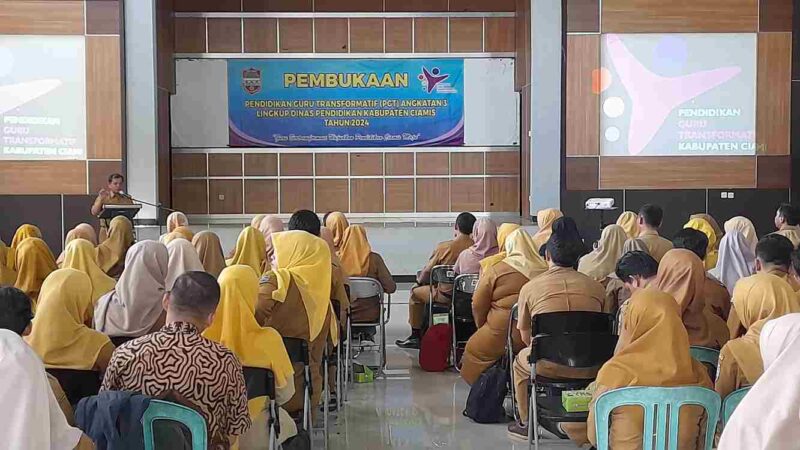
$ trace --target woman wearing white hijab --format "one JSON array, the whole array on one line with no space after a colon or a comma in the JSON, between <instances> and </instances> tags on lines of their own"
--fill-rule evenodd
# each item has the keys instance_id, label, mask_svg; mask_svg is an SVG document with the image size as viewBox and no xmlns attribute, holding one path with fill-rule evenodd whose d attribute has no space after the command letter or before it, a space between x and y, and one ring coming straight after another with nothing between
<instances>
[{"instance_id":1,"label":"woman wearing white hijab","mask_svg":"<svg viewBox=\"0 0 800 450\"><path fill-rule=\"evenodd\" d=\"M183 213L179 211L175 211L168 215L166 222L166 226L167 230L165 234L161 235L158 241L165 244L166 236L173 232L176 228L181 227L186 227L189 225L187 216Z\"/></svg>"},{"instance_id":2,"label":"woman wearing white hijab","mask_svg":"<svg viewBox=\"0 0 800 450\"><path fill-rule=\"evenodd\" d=\"M764 326L760 336L760 348L765 371L738 406L731 419L725 427L717 450L782 450L797 449L800 441L800 384L796 383L800 375L800 313L786 315L768 322Z\"/></svg>"},{"instance_id":3,"label":"woman wearing white hijab","mask_svg":"<svg viewBox=\"0 0 800 450\"><path fill-rule=\"evenodd\" d=\"M168 269L165 281L165 286L168 291L171 290L177 278L184 273L191 271L205 271L197 252L192 243L184 239L174 239L166 245L168 253Z\"/></svg>"},{"instance_id":4,"label":"woman wearing white hijab","mask_svg":"<svg viewBox=\"0 0 800 450\"><path fill-rule=\"evenodd\" d=\"M728 292L732 295L735 284L739 279L753 275L755 272L755 255L743 233L734 230L725 234L721 241L719 248L719 255L716 267L708 272L727 287Z\"/></svg>"},{"instance_id":5,"label":"woman wearing white hijab","mask_svg":"<svg viewBox=\"0 0 800 450\"><path fill-rule=\"evenodd\" d=\"M5 412L0 423L0 438L4 449L19 450L68 450L86 448L94 448L89 443L80 430L69 425L52 391L42 362L36 354L14 331L0 328L0 400L3 404Z\"/></svg>"}]
</instances>

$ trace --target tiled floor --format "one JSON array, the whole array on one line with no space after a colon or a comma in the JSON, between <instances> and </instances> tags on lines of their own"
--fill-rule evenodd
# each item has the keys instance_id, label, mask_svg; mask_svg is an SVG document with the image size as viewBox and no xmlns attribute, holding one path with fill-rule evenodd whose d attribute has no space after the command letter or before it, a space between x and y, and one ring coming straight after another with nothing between
<instances>
[{"instance_id":1,"label":"tiled floor","mask_svg":"<svg viewBox=\"0 0 800 450\"><path fill-rule=\"evenodd\" d=\"M417 352L397 348L393 342L408 335L407 316L408 290L399 292L393 296L391 322L387 328L388 354L388 368L386 377L377 380L373 383L356 385L351 389L349 400L332 427L329 442L329 449L437 449L441 448L464 449L526 449L528 444L513 442L507 437L505 424L484 425L474 423L461 415L468 393L468 387L454 370L441 373L428 373L421 370L417 362ZM540 448L544 450L567 449L577 449L568 441L547 440Z\"/></svg>"}]
</instances>

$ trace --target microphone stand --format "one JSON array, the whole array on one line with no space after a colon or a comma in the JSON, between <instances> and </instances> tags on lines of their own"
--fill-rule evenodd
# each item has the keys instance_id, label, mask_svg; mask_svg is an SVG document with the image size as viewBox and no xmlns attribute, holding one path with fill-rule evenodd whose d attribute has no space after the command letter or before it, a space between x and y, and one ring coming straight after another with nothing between
<instances>
[{"instance_id":1,"label":"microphone stand","mask_svg":"<svg viewBox=\"0 0 800 450\"><path fill-rule=\"evenodd\" d=\"M160 210L171 212L176 212L177 210L171 208L165 207L160 203L152 203L138 199L126 193L122 195L132 201L154 207ZM160 222L158 223L159 229L159 235L162 235L163 228ZM138 237L138 231L137 233L137 239Z\"/></svg>"}]
</instances>

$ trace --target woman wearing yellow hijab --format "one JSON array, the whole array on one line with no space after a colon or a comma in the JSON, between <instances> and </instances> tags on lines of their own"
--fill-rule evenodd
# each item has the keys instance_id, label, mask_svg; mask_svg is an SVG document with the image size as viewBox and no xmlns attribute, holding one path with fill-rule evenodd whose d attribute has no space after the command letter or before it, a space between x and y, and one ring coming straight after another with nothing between
<instances>
[{"instance_id":1,"label":"woman wearing yellow hijab","mask_svg":"<svg viewBox=\"0 0 800 450\"><path fill-rule=\"evenodd\" d=\"M726 343L720 353L719 366L715 388L722 398L741 387L754 384L763 373L762 357L759 346L761 330L766 322L790 313L800 312L800 305L795 293L787 283L776 275L765 273L758 273L738 281L734 289L732 301L742 327L747 330L745 334Z\"/></svg>"},{"instance_id":2,"label":"woman wearing yellow hijab","mask_svg":"<svg viewBox=\"0 0 800 450\"><path fill-rule=\"evenodd\" d=\"M110 276L115 277L119 276L123 271L126 254L128 250L134 242L133 227L132 223L126 217L118 216L110 221L107 239L98 245L95 250L97 257L98 266Z\"/></svg>"},{"instance_id":3,"label":"woman wearing yellow hijab","mask_svg":"<svg viewBox=\"0 0 800 450\"><path fill-rule=\"evenodd\" d=\"M92 286L92 301L94 306L101 296L113 290L116 285L116 281L110 277L97 265L94 247L89 241L82 239L75 239L66 246L63 268L69 268L81 271L89 276Z\"/></svg>"},{"instance_id":4,"label":"woman wearing yellow hijab","mask_svg":"<svg viewBox=\"0 0 800 450\"><path fill-rule=\"evenodd\" d=\"M259 285L259 275L247 265L232 265L222 271L219 277L220 297L213 323L203 333L204 337L223 345L232 351L246 368L262 368L271 370L275 376L277 402L282 405L294 395L293 367L283 343L281 335L273 328L260 326L254 317ZM266 397L249 398L248 406L253 424L249 431L239 439L239 448L250 448L249 442L258 442L268 428L267 424ZM285 411L281 416L281 436L283 440L292 436L284 434L283 425L293 423Z\"/></svg>"},{"instance_id":5,"label":"woman wearing yellow hijab","mask_svg":"<svg viewBox=\"0 0 800 450\"><path fill-rule=\"evenodd\" d=\"M482 259L480 263L481 267L481 271L483 271L504 259L507 255L505 251L505 244L507 239L510 234L520 228L520 225L511 223L503 223L498 228L497 234L498 246L500 250L497 254Z\"/></svg>"},{"instance_id":6,"label":"woman wearing yellow hijab","mask_svg":"<svg viewBox=\"0 0 800 450\"><path fill-rule=\"evenodd\" d=\"M266 244L262 234L255 228L248 226L241 231L237 240L233 257L225 261L228 266L242 264L250 266L255 272L260 274L266 257Z\"/></svg>"},{"instance_id":7,"label":"woman wearing yellow hijab","mask_svg":"<svg viewBox=\"0 0 800 450\"><path fill-rule=\"evenodd\" d=\"M91 281L87 275L75 269L58 269L43 283L39 307L33 320L32 332L26 339L28 343L42 359L46 368L105 371L115 347L107 336L86 326L86 322L91 322L93 311Z\"/></svg>"},{"instance_id":8,"label":"woman wearing yellow hijab","mask_svg":"<svg viewBox=\"0 0 800 450\"><path fill-rule=\"evenodd\" d=\"M558 218L563 217L563 213L559 209L550 208L539 211L537 214L537 224L540 230L532 236L535 245L537 253L541 247L546 244L552 234L552 225Z\"/></svg>"},{"instance_id":9,"label":"woman wearing yellow hijab","mask_svg":"<svg viewBox=\"0 0 800 450\"><path fill-rule=\"evenodd\" d=\"M328 214L325 220L325 226L333 232L334 246L339 249L345 231L349 226L349 222L343 213L336 211Z\"/></svg>"},{"instance_id":10,"label":"woman wearing yellow hijab","mask_svg":"<svg viewBox=\"0 0 800 450\"><path fill-rule=\"evenodd\" d=\"M616 224L622 227L627 235L629 239L634 239L638 237L639 233L638 216L636 213L629 211L624 211L619 217L616 222Z\"/></svg>"},{"instance_id":11,"label":"woman wearing yellow hijab","mask_svg":"<svg viewBox=\"0 0 800 450\"><path fill-rule=\"evenodd\" d=\"M31 300L34 312L36 311L38 298L42 284L47 277L57 268L54 257L46 243L42 239L31 237L22 241L17 247L16 256L17 278L14 286L27 294Z\"/></svg>"},{"instance_id":12,"label":"woman wearing yellow hijab","mask_svg":"<svg viewBox=\"0 0 800 450\"><path fill-rule=\"evenodd\" d=\"M6 260L7 266L13 270L17 270L16 263L16 252L18 245L25 239L30 237L43 238L40 229L34 225L28 224L22 224L16 231L13 237Z\"/></svg>"},{"instance_id":13,"label":"woman wearing yellow hijab","mask_svg":"<svg viewBox=\"0 0 800 450\"><path fill-rule=\"evenodd\" d=\"M713 227L709 222L702 218L691 218L683 227L697 230L706 235L708 239L708 244L706 256L704 263L706 270L710 270L716 267L718 258L718 246L717 235Z\"/></svg>"},{"instance_id":14,"label":"woman wearing yellow hijab","mask_svg":"<svg viewBox=\"0 0 800 450\"><path fill-rule=\"evenodd\" d=\"M8 266L7 261L7 257L10 250L4 242L0 241L0 286L10 286L14 284L16 280L17 274L12 268Z\"/></svg>"},{"instance_id":15,"label":"woman wearing yellow hijab","mask_svg":"<svg viewBox=\"0 0 800 450\"><path fill-rule=\"evenodd\" d=\"M580 259L578 267L578 271L590 277L596 281L606 284L609 276L613 274L617 263L623 254L623 249L624 245L627 240L627 235L623 227L618 225L609 225L603 229L600 239L596 248L591 252Z\"/></svg>"},{"instance_id":16,"label":"woman wearing yellow hijab","mask_svg":"<svg viewBox=\"0 0 800 450\"><path fill-rule=\"evenodd\" d=\"M371 248L366 236L366 232L363 226L359 225L350 225L344 232L341 242L338 254L341 261L341 266L346 277L353 277L366 276L369 268Z\"/></svg>"},{"instance_id":17,"label":"woman wearing yellow hijab","mask_svg":"<svg viewBox=\"0 0 800 450\"><path fill-rule=\"evenodd\" d=\"M525 230L520 228L510 234L505 243L505 249L507 254L506 258L502 261L530 279L547 271L548 266L545 260L540 256L534 240Z\"/></svg>"}]
</instances>

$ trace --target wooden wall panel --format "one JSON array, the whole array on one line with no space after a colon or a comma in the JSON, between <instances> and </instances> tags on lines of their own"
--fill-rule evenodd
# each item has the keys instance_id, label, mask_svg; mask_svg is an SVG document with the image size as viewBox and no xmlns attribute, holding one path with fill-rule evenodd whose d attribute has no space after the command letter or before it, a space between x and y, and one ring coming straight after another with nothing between
<instances>
[{"instance_id":1,"label":"wooden wall panel","mask_svg":"<svg viewBox=\"0 0 800 450\"><path fill-rule=\"evenodd\" d=\"M416 153L416 171L417 175L449 175L449 153L433 152L422 152L420 153Z\"/></svg>"},{"instance_id":2,"label":"wooden wall panel","mask_svg":"<svg viewBox=\"0 0 800 450\"><path fill-rule=\"evenodd\" d=\"M309 179L307 180L292 179L290 180L280 180L280 213L289 214L300 209L305 209L314 210L314 181Z\"/></svg>"},{"instance_id":3,"label":"wooden wall panel","mask_svg":"<svg viewBox=\"0 0 800 450\"><path fill-rule=\"evenodd\" d=\"M240 53L242 50L242 23L240 19L236 18L208 18L207 22L208 52L215 53Z\"/></svg>"},{"instance_id":4,"label":"wooden wall panel","mask_svg":"<svg viewBox=\"0 0 800 450\"><path fill-rule=\"evenodd\" d=\"M208 214L208 203L207 180L172 180L172 207L187 214Z\"/></svg>"},{"instance_id":5,"label":"wooden wall panel","mask_svg":"<svg viewBox=\"0 0 800 450\"><path fill-rule=\"evenodd\" d=\"M416 18L414 21L414 52L423 53L444 53L448 51L447 18Z\"/></svg>"},{"instance_id":6,"label":"wooden wall panel","mask_svg":"<svg viewBox=\"0 0 800 450\"><path fill-rule=\"evenodd\" d=\"M108 183L108 176L113 173L122 173L122 161L118 160L119 161L88 161L88 193L93 194L98 192L106 187Z\"/></svg>"},{"instance_id":7,"label":"wooden wall panel","mask_svg":"<svg viewBox=\"0 0 800 450\"><path fill-rule=\"evenodd\" d=\"M566 167L565 165L566 187L567 190L597 190L599 187L599 158L595 157L566 157Z\"/></svg>"},{"instance_id":8,"label":"wooden wall panel","mask_svg":"<svg viewBox=\"0 0 800 450\"><path fill-rule=\"evenodd\" d=\"M358 176L378 176L383 175L383 154L373 153L350 153L350 165L351 175Z\"/></svg>"},{"instance_id":9,"label":"wooden wall panel","mask_svg":"<svg viewBox=\"0 0 800 450\"><path fill-rule=\"evenodd\" d=\"M449 24L450 48L450 52L479 52L483 51L483 18L451 18Z\"/></svg>"},{"instance_id":10,"label":"wooden wall panel","mask_svg":"<svg viewBox=\"0 0 800 450\"><path fill-rule=\"evenodd\" d=\"M283 176L308 176L313 175L313 154L280 154L280 174Z\"/></svg>"},{"instance_id":11,"label":"wooden wall panel","mask_svg":"<svg viewBox=\"0 0 800 450\"><path fill-rule=\"evenodd\" d=\"M722 188L750 188L756 185L756 158L750 157L712 156L678 157L649 157L600 157L600 189L701 189L717 187Z\"/></svg>"},{"instance_id":12,"label":"wooden wall panel","mask_svg":"<svg viewBox=\"0 0 800 450\"><path fill-rule=\"evenodd\" d=\"M219 176L242 176L242 154L238 153L215 153L208 155L208 172L210 177Z\"/></svg>"},{"instance_id":13,"label":"wooden wall panel","mask_svg":"<svg viewBox=\"0 0 800 450\"><path fill-rule=\"evenodd\" d=\"M317 153L315 156L315 171L317 176L348 176L348 155L345 153L331 153L327 154L321 153Z\"/></svg>"},{"instance_id":14,"label":"wooden wall panel","mask_svg":"<svg viewBox=\"0 0 800 450\"><path fill-rule=\"evenodd\" d=\"M244 154L244 174L247 176L276 176L278 172L277 167L277 154Z\"/></svg>"},{"instance_id":15,"label":"wooden wall panel","mask_svg":"<svg viewBox=\"0 0 800 450\"><path fill-rule=\"evenodd\" d=\"M402 18L396 18L394 19L385 19L385 51L392 53L408 53L413 51L413 24L412 19Z\"/></svg>"},{"instance_id":16,"label":"wooden wall panel","mask_svg":"<svg viewBox=\"0 0 800 450\"><path fill-rule=\"evenodd\" d=\"M448 212L450 200L450 180L445 178L430 178L426 179L416 179L416 208L417 212Z\"/></svg>"},{"instance_id":17,"label":"wooden wall panel","mask_svg":"<svg viewBox=\"0 0 800 450\"><path fill-rule=\"evenodd\" d=\"M515 12L515 4L514 0L450 0L449 5L449 10L453 12Z\"/></svg>"},{"instance_id":18,"label":"wooden wall panel","mask_svg":"<svg viewBox=\"0 0 800 450\"><path fill-rule=\"evenodd\" d=\"M246 18L244 21L244 52L255 53L273 53L277 52L277 19L271 18Z\"/></svg>"},{"instance_id":19,"label":"wooden wall panel","mask_svg":"<svg viewBox=\"0 0 800 450\"><path fill-rule=\"evenodd\" d=\"M0 194L87 194L87 170L85 161L3 161L0 165Z\"/></svg>"},{"instance_id":20,"label":"wooden wall panel","mask_svg":"<svg viewBox=\"0 0 800 450\"><path fill-rule=\"evenodd\" d=\"M486 175L520 175L520 153L516 151L507 152L487 152L486 157Z\"/></svg>"},{"instance_id":21,"label":"wooden wall panel","mask_svg":"<svg viewBox=\"0 0 800 450\"><path fill-rule=\"evenodd\" d=\"M724 2L717 0L604 0L601 5L602 23L602 33L673 32L756 32L758 28L758 0L728 0Z\"/></svg>"},{"instance_id":22,"label":"wooden wall panel","mask_svg":"<svg viewBox=\"0 0 800 450\"><path fill-rule=\"evenodd\" d=\"M385 153L386 175L414 175L414 159L415 157L413 153Z\"/></svg>"},{"instance_id":23,"label":"wooden wall panel","mask_svg":"<svg viewBox=\"0 0 800 450\"><path fill-rule=\"evenodd\" d=\"M444 12L448 11L448 0L385 0L385 11L390 12Z\"/></svg>"},{"instance_id":24,"label":"wooden wall panel","mask_svg":"<svg viewBox=\"0 0 800 450\"><path fill-rule=\"evenodd\" d=\"M384 24L383 19L367 18L350 19L350 51L357 53L379 53L383 52L384 40Z\"/></svg>"},{"instance_id":25,"label":"wooden wall panel","mask_svg":"<svg viewBox=\"0 0 800 450\"><path fill-rule=\"evenodd\" d=\"M206 28L205 19L199 18L175 18L174 23L175 40L174 47L176 53L201 53L206 52Z\"/></svg>"},{"instance_id":26,"label":"wooden wall panel","mask_svg":"<svg viewBox=\"0 0 800 450\"><path fill-rule=\"evenodd\" d=\"M530 50L531 44L529 31L530 19L530 0L516 0L517 6L517 14L515 20L515 91L521 91L530 81ZM526 108L526 103L522 102L522 110Z\"/></svg>"},{"instance_id":27,"label":"wooden wall panel","mask_svg":"<svg viewBox=\"0 0 800 450\"><path fill-rule=\"evenodd\" d=\"M384 213L384 179L350 179L350 196L351 194L350 207L352 213Z\"/></svg>"},{"instance_id":28,"label":"wooden wall panel","mask_svg":"<svg viewBox=\"0 0 800 450\"><path fill-rule=\"evenodd\" d=\"M465 178L463 179L453 179L450 181L451 185L451 199L450 210L454 212L457 211L485 211L484 178Z\"/></svg>"},{"instance_id":29,"label":"wooden wall panel","mask_svg":"<svg viewBox=\"0 0 800 450\"><path fill-rule=\"evenodd\" d=\"M486 198L485 203L486 211L493 212L518 212L520 209L520 183L519 178L515 177L501 178L486 178Z\"/></svg>"},{"instance_id":30,"label":"wooden wall panel","mask_svg":"<svg viewBox=\"0 0 800 450\"><path fill-rule=\"evenodd\" d=\"M80 0L3 0L0 4L0 34L51 35L84 35L84 2Z\"/></svg>"},{"instance_id":31,"label":"wooden wall panel","mask_svg":"<svg viewBox=\"0 0 800 450\"><path fill-rule=\"evenodd\" d=\"M313 0L241 0L243 9L246 12L309 12L313 11Z\"/></svg>"},{"instance_id":32,"label":"wooden wall panel","mask_svg":"<svg viewBox=\"0 0 800 450\"><path fill-rule=\"evenodd\" d=\"M312 19L299 18L285 19L279 19L279 39L281 52L291 53L295 52L308 53L313 51L313 30Z\"/></svg>"},{"instance_id":33,"label":"wooden wall panel","mask_svg":"<svg viewBox=\"0 0 800 450\"><path fill-rule=\"evenodd\" d=\"M314 20L315 51L321 53L348 53L348 20L339 18L331 18L329 19L318 19Z\"/></svg>"},{"instance_id":34,"label":"wooden wall panel","mask_svg":"<svg viewBox=\"0 0 800 450\"><path fill-rule=\"evenodd\" d=\"M242 180L238 179L230 180L213 179L209 181L209 214L243 214L243 187Z\"/></svg>"},{"instance_id":35,"label":"wooden wall panel","mask_svg":"<svg viewBox=\"0 0 800 450\"><path fill-rule=\"evenodd\" d=\"M87 156L91 159L122 159L122 86L120 44L120 38L116 36L87 36L86 41L86 86L87 140Z\"/></svg>"},{"instance_id":36,"label":"wooden wall panel","mask_svg":"<svg viewBox=\"0 0 800 450\"><path fill-rule=\"evenodd\" d=\"M414 179L395 179L387 178L385 181L385 208L387 213L403 213L414 212L415 207L414 190Z\"/></svg>"},{"instance_id":37,"label":"wooden wall panel","mask_svg":"<svg viewBox=\"0 0 800 450\"><path fill-rule=\"evenodd\" d=\"M172 177L171 172L170 119L170 94L167 89L159 88L156 91L156 105L157 117L162 119L156 121L157 140L156 145L156 156L157 166L156 170L157 182L157 195L156 200L166 206L171 208L171 189ZM157 213L159 218L165 219L169 213L159 209Z\"/></svg>"},{"instance_id":38,"label":"wooden wall panel","mask_svg":"<svg viewBox=\"0 0 800 450\"><path fill-rule=\"evenodd\" d=\"M600 31L600 0L566 0L566 14L567 32L577 32L596 33Z\"/></svg>"},{"instance_id":39,"label":"wooden wall panel","mask_svg":"<svg viewBox=\"0 0 800 450\"><path fill-rule=\"evenodd\" d=\"M600 68L600 35L567 35L567 55L566 92L566 156L591 155L599 155L600 113L600 98L593 88L593 72Z\"/></svg>"},{"instance_id":40,"label":"wooden wall panel","mask_svg":"<svg viewBox=\"0 0 800 450\"><path fill-rule=\"evenodd\" d=\"M790 156L759 156L757 159L757 183L756 187L760 189L789 189L791 184L791 176L792 162Z\"/></svg>"},{"instance_id":41,"label":"wooden wall panel","mask_svg":"<svg viewBox=\"0 0 800 450\"><path fill-rule=\"evenodd\" d=\"M175 24L173 0L156 0L156 17L157 87L166 91L170 94L175 94L175 61L174 57L175 49ZM166 101L167 110L169 108L169 97ZM167 133L169 136L169 124L167 124ZM121 9L118 15L122 15Z\"/></svg>"},{"instance_id":42,"label":"wooden wall panel","mask_svg":"<svg viewBox=\"0 0 800 450\"><path fill-rule=\"evenodd\" d=\"M382 1L370 0L315 0L314 5L315 11L320 12L380 12L383 8Z\"/></svg>"},{"instance_id":43,"label":"wooden wall panel","mask_svg":"<svg viewBox=\"0 0 800 450\"><path fill-rule=\"evenodd\" d=\"M237 12L241 10L241 0L175 0L175 11L180 12Z\"/></svg>"},{"instance_id":44,"label":"wooden wall panel","mask_svg":"<svg viewBox=\"0 0 800 450\"><path fill-rule=\"evenodd\" d=\"M775 155L789 155L790 124L791 114L791 59L792 33L759 33L758 39L756 120L756 138L758 154Z\"/></svg>"},{"instance_id":45,"label":"wooden wall panel","mask_svg":"<svg viewBox=\"0 0 800 450\"><path fill-rule=\"evenodd\" d=\"M86 23L86 34L101 34L105 35L120 34L121 10L121 5L119 0L87 0L85 5Z\"/></svg>"},{"instance_id":46,"label":"wooden wall panel","mask_svg":"<svg viewBox=\"0 0 800 450\"><path fill-rule=\"evenodd\" d=\"M484 173L484 153L480 152L453 152L450 157L451 159L451 173L454 175L475 175Z\"/></svg>"},{"instance_id":47,"label":"wooden wall panel","mask_svg":"<svg viewBox=\"0 0 800 450\"><path fill-rule=\"evenodd\" d=\"M315 182L315 210L321 212L336 211L349 212L349 184L347 179L317 179Z\"/></svg>"},{"instance_id":48,"label":"wooden wall panel","mask_svg":"<svg viewBox=\"0 0 800 450\"><path fill-rule=\"evenodd\" d=\"M278 213L278 180L256 180L248 179L244 181L245 198L244 196L244 210L245 214L253 214Z\"/></svg>"},{"instance_id":49,"label":"wooden wall panel","mask_svg":"<svg viewBox=\"0 0 800 450\"><path fill-rule=\"evenodd\" d=\"M792 27L793 7L792 0L759 0L759 31L764 32L792 32Z\"/></svg>"},{"instance_id":50,"label":"wooden wall panel","mask_svg":"<svg viewBox=\"0 0 800 450\"><path fill-rule=\"evenodd\" d=\"M176 178L185 177L207 177L207 159L206 154L188 154L176 153L172 155L171 167L172 165L172 176Z\"/></svg>"},{"instance_id":51,"label":"wooden wall panel","mask_svg":"<svg viewBox=\"0 0 800 450\"><path fill-rule=\"evenodd\" d=\"M514 18L490 18L485 18L485 45L484 50L487 52L515 52L515 22Z\"/></svg>"}]
</instances>

